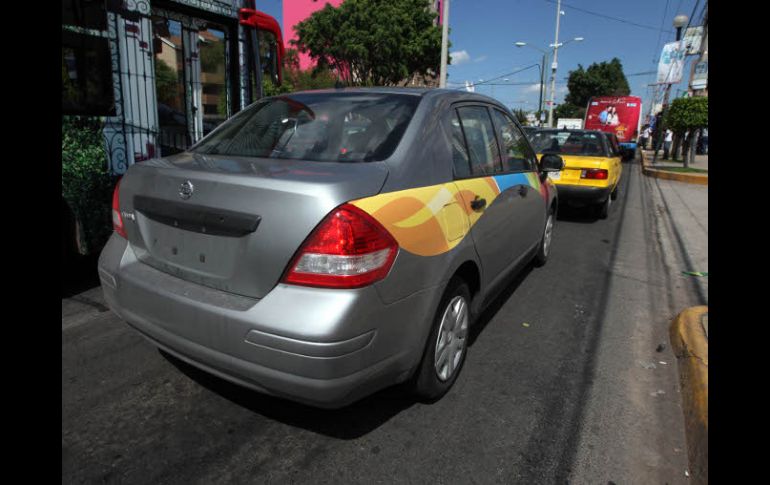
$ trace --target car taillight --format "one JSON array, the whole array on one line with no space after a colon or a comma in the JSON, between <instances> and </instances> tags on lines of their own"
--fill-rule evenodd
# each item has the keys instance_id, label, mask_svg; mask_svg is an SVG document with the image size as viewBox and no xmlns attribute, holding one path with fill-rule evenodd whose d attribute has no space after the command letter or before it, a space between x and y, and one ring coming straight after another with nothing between
<instances>
[{"instance_id":1,"label":"car taillight","mask_svg":"<svg viewBox=\"0 0 770 485\"><path fill-rule=\"evenodd\" d=\"M307 286L333 288L356 288L366 286L382 279L388 274L398 251L398 244L386 229L367 213L350 204L344 204L334 210L320 223L303 244L291 262L283 279L284 283Z\"/></svg>"},{"instance_id":2,"label":"car taillight","mask_svg":"<svg viewBox=\"0 0 770 485\"><path fill-rule=\"evenodd\" d=\"M604 169L585 169L581 171L581 179L597 179L604 180L608 179L608 171Z\"/></svg>"},{"instance_id":3,"label":"car taillight","mask_svg":"<svg viewBox=\"0 0 770 485\"><path fill-rule=\"evenodd\" d=\"M120 180L118 180L113 193L112 204L112 213L113 227L116 233L122 237L127 239L127 237L124 226L120 211L119 202L119 194Z\"/></svg>"}]
</instances>

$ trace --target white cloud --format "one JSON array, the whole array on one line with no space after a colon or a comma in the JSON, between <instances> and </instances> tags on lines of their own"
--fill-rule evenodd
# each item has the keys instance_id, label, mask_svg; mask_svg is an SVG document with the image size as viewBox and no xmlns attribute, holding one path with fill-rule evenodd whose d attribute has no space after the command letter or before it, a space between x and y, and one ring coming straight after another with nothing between
<instances>
[{"instance_id":1,"label":"white cloud","mask_svg":"<svg viewBox=\"0 0 770 485\"><path fill-rule=\"evenodd\" d=\"M487 59L488 56L487 55L483 55L479 57L473 60L475 61L472 62L477 62L475 63L481 62Z\"/></svg>"},{"instance_id":2,"label":"white cloud","mask_svg":"<svg viewBox=\"0 0 770 485\"><path fill-rule=\"evenodd\" d=\"M466 50L462 50L450 53L451 61L451 65L459 65L465 62L470 62L470 56Z\"/></svg>"},{"instance_id":3,"label":"white cloud","mask_svg":"<svg viewBox=\"0 0 770 485\"><path fill-rule=\"evenodd\" d=\"M526 86L524 90L527 93L539 93L540 91L541 85L538 83Z\"/></svg>"}]
</instances>

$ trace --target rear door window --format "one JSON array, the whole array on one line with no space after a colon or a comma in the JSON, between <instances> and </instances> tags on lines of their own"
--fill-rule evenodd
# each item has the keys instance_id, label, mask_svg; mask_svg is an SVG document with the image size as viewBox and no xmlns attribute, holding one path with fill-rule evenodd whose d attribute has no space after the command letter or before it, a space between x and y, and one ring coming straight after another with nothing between
<instances>
[{"instance_id":1,"label":"rear door window","mask_svg":"<svg viewBox=\"0 0 770 485\"><path fill-rule=\"evenodd\" d=\"M477 176L491 175L501 171L500 153L491 119L487 108L482 106L465 106L456 108L467 145L471 166L471 176Z\"/></svg>"},{"instance_id":2,"label":"rear door window","mask_svg":"<svg viewBox=\"0 0 770 485\"><path fill-rule=\"evenodd\" d=\"M506 114L496 109L492 109L492 115L495 121L499 138L504 152L502 162L504 172L535 171L534 156L524 134Z\"/></svg>"},{"instance_id":3,"label":"rear door window","mask_svg":"<svg viewBox=\"0 0 770 485\"><path fill-rule=\"evenodd\" d=\"M471 175L470 160L463 132L457 112L452 109L451 126L451 136L452 154L454 173L457 178L468 177Z\"/></svg>"}]
</instances>

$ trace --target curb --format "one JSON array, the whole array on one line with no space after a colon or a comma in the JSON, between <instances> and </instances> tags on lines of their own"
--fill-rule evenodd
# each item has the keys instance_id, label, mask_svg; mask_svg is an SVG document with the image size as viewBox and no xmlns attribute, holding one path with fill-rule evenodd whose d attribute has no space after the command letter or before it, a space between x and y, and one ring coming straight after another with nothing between
<instances>
[{"instance_id":1,"label":"curb","mask_svg":"<svg viewBox=\"0 0 770 485\"><path fill-rule=\"evenodd\" d=\"M672 172L651 168L647 163L643 151L640 151L640 154L642 162L642 172L647 176L664 179L671 180L700 185L708 185L708 175L681 173Z\"/></svg>"},{"instance_id":2,"label":"curb","mask_svg":"<svg viewBox=\"0 0 770 485\"><path fill-rule=\"evenodd\" d=\"M678 362L690 472L693 483L708 483L708 306L697 306L685 309L673 321L670 328L670 340Z\"/></svg>"}]
</instances>

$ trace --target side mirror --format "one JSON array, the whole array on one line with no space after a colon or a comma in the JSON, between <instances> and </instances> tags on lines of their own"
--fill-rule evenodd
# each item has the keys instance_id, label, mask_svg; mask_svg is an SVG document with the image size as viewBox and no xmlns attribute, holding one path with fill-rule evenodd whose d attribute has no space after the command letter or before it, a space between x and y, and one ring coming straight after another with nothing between
<instances>
[{"instance_id":1,"label":"side mirror","mask_svg":"<svg viewBox=\"0 0 770 485\"><path fill-rule=\"evenodd\" d=\"M559 155L553 154L545 154L540 158L541 171L545 173L550 172L558 172L564 169L564 163L563 159Z\"/></svg>"}]
</instances>

